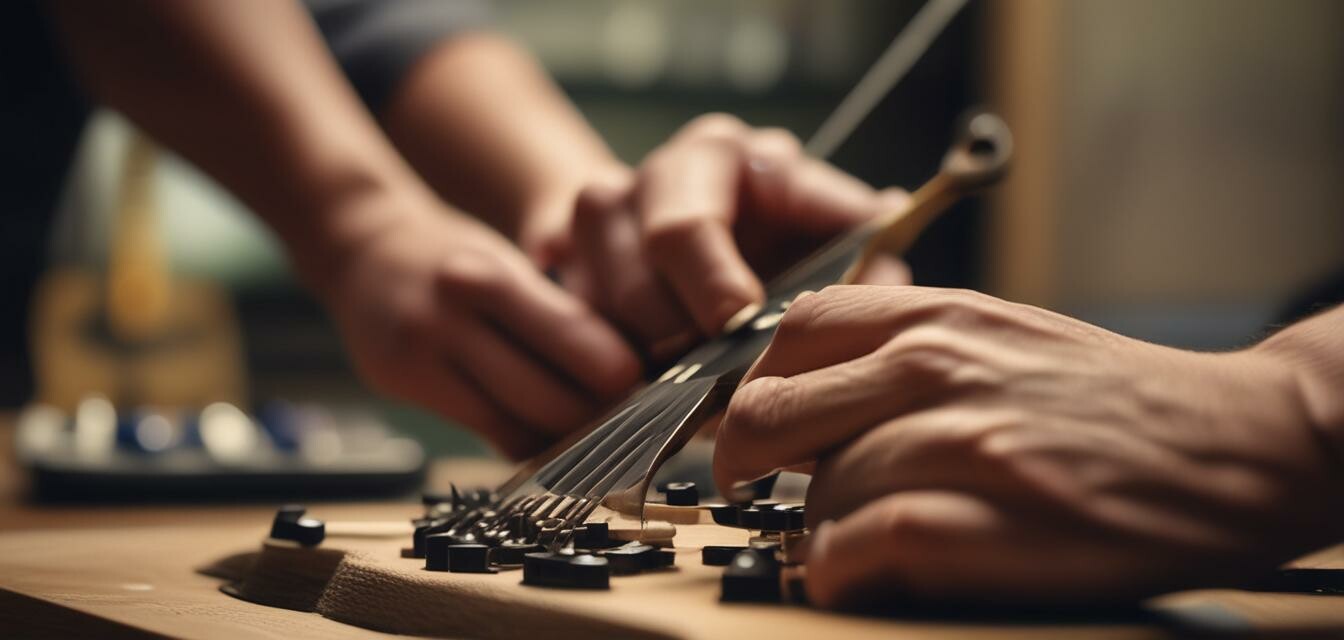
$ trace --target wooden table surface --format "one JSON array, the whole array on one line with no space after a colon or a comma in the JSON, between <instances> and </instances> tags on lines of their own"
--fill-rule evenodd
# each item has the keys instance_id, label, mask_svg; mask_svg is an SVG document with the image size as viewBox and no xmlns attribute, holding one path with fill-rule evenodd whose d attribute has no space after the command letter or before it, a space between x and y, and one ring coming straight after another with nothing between
<instances>
[{"instance_id":1,"label":"wooden table surface","mask_svg":"<svg viewBox=\"0 0 1344 640\"><path fill-rule=\"evenodd\" d=\"M305 637L342 638L393 637L335 622L314 614L260 606L220 594L219 580L197 573L194 569L226 552L262 538L274 512L275 504L143 505L40 505L27 500L27 480L13 460L13 414L0 414L0 549L49 548L46 542L87 532L129 539L189 538L200 543L187 557L157 568L129 563L117 570L88 571L77 559L90 553L88 549L71 549L67 559L56 565L31 565L17 552L0 551L0 637L121 637L282 638ZM419 505L409 498L405 501L313 504L327 516L347 521L402 520ZM491 484L506 476L508 469L483 459L437 466L431 474L431 484L443 473Z\"/></svg>"},{"instance_id":2,"label":"wooden table surface","mask_svg":"<svg viewBox=\"0 0 1344 640\"><path fill-rule=\"evenodd\" d=\"M0 416L0 637L100 637L283 638L302 637L359 638L391 636L329 620L317 614L268 607L229 597L219 591L220 581L195 570L230 554L256 548L265 535L275 505L145 506L49 506L26 503L23 474L11 463L12 422ZM1324 624L1344 630L1344 599L1338 597L1210 592L1172 595L1178 603L1233 605L1241 621L1285 631L1302 622L1315 638ZM419 509L412 501L349 504L309 505L329 521L401 521ZM1105 623L1062 626L1052 637L1147 639L1173 637L1170 631L1135 623ZM455 461L435 468L430 477L446 475L486 483L501 478L508 470L487 461ZM945 623L934 636L917 633L904 637L959 637L957 628L977 637L1037 638L1040 630L949 626ZM1344 567L1344 552L1337 549L1324 555L1320 565ZM837 618L836 634L844 636L845 621Z\"/></svg>"}]
</instances>

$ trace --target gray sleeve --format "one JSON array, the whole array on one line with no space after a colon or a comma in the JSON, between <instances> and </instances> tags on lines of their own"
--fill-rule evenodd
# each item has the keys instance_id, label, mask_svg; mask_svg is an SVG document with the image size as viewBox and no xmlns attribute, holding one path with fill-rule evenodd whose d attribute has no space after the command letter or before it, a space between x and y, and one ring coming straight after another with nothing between
<instances>
[{"instance_id":1,"label":"gray sleeve","mask_svg":"<svg viewBox=\"0 0 1344 640\"><path fill-rule=\"evenodd\" d=\"M461 31L488 24L489 10L485 3L472 0L304 0L334 55L358 93L373 113L379 113L412 65L437 44Z\"/></svg>"}]
</instances>

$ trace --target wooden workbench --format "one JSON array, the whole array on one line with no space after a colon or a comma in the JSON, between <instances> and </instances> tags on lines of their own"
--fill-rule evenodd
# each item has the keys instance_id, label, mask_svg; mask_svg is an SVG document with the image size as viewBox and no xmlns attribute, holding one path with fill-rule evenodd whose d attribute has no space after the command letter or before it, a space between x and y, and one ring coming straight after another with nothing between
<instances>
[{"instance_id":1,"label":"wooden workbench","mask_svg":"<svg viewBox=\"0 0 1344 640\"><path fill-rule=\"evenodd\" d=\"M386 634L335 621L316 613L263 606L222 594L221 580L198 571L261 549L274 506L43 507L23 503L21 477L7 464L0 467L0 637L183 637L196 638L391 637ZM591 594L518 587L516 576L475 576L461 582L461 574L427 574L414 561L395 557L400 541L328 541L322 548L343 546L384 569L430 588L444 588L450 579L463 588L443 599L442 607L496 612L458 629L448 624L442 633L507 637L533 635L544 628L548 637L594 636L584 630L605 629L623 637L719 637L719 631L738 637L797 637L801 636L1024 639L1029 638L1149 639L1179 636L1169 628L1125 618L1010 621L947 619L877 619L838 615L792 607L726 607L716 604L714 578L689 555L677 559L681 570L673 574L613 579L613 591ZM1344 597L1246 593L1225 591L1180 594L1166 598L1179 610L1213 613L1214 622L1242 632L1252 625L1275 637L1302 628L1318 630L1329 624L1344 630ZM401 521L420 510L416 503L312 504L314 515L332 521ZM489 482L508 471L485 462L458 461L439 466L435 472L474 482ZM1337 550L1317 558L1317 564L1344 567L1344 553ZM8 459L9 429L0 425L0 455Z\"/></svg>"}]
</instances>

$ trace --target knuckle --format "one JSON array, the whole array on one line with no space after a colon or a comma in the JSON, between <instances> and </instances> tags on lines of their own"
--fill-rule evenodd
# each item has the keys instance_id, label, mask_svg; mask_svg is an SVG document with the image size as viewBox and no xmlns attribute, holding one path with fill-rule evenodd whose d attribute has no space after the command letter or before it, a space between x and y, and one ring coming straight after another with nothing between
<instances>
[{"instance_id":1,"label":"knuckle","mask_svg":"<svg viewBox=\"0 0 1344 640\"><path fill-rule=\"evenodd\" d=\"M707 226L715 223L705 216L696 215L680 217L676 219L655 225L650 225L645 229L642 240L644 252L656 259L665 259L680 254L702 234Z\"/></svg>"},{"instance_id":2,"label":"knuckle","mask_svg":"<svg viewBox=\"0 0 1344 640\"><path fill-rule=\"evenodd\" d=\"M823 303L818 294L814 293L793 300L777 325L775 340L787 339L804 334L814 323L821 310Z\"/></svg>"},{"instance_id":3,"label":"knuckle","mask_svg":"<svg viewBox=\"0 0 1344 640\"><path fill-rule=\"evenodd\" d=\"M927 312L940 323L951 326L981 326L1003 320L1005 315L1003 301L983 293L967 289L949 289L938 291L927 304Z\"/></svg>"},{"instance_id":4,"label":"knuckle","mask_svg":"<svg viewBox=\"0 0 1344 640\"><path fill-rule=\"evenodd\" d=\"M937 519L926 509L920 508L920 504L893 500L886 505L878 524L881 537L904 547L924 546L936 541L943 535L943 528Z\"/></svg>"},{"instance_id":5,"label":"knuckle","mask_svg":"<svg viewBox=\"0 0 1344 640\"><path fill-rule=\"evenodd\" d=\"M820 290L794 299L790 304L777 326L776 339L785 338L806 337L822 320L831 310L843 308L848 295L848 289L842 286L831 285Z\"/></svg>"},{"instance_id":6,"label":"knuckle","mask_svg":"<svg viewBox=\"0 0 1344 640\"><path fill-rule=\"evenodd\" d=\"M738 118L730 114L719 112L713 112L698 116L686 124L682 130L687 137L698 138L732 138L740 135L747 130L747 126Z\"/></svg>"},{"instance_id":7,"label":"knuckle","mask_svg":"<svg viewBox=\"0 0 1344 640\"><path fill-rule=\"evenodd\" d=\"M898 334L879 349L877 355L882 363L882 370L894 378L915 378L926 384L949 386L954 382L956 373L966 362L958 346L956 334L942 327L925 325Z\"/></svg>"},{"instance_id":8,"label":"knuckle","mask_svg":"<svg viewBox=\"0 0 1344 640\"><path fill-rule=\"evenodd\" d=\"M787 413L787 406L795 395L792 390L796 383L786 378L760 378L745 385L735 393L727 411L725 419L725 427L750 440L757 440L770 437L782 426L781 421Z\"/></svg>"},{"instance_id":9,"label":"knuckle","mask_svg":"<svg viewBox=\"0 0 1344 640\"><path fill-rule=\"evenodd\" d=\"M649 175L663 172L675 158L677 154L676 149L669 143L665 143L648 152L640 163L637 169L638 176L637 181L638 185L637 190L642 190L648 182Z\"/></svg>"},{"instance_id":10,"label":"knuckle","mask_svg":"<svg viewBox=\"0 0 1344 640\"><path fill-rule=\"evenodd\" d=\"M577 195L574 211L577 224L602 219L618 208L624 195L610 185L599 183L590 183L582 188Z\"/></svg>"},{"instance_id":11,"label":"knuckle","mask_svg":"<svg viewBox=\"0 0 1344 640\"><path fill-rule=\"evenodd\" d=\"M505 270L499 261L479 253L463 253L443 257L436 273L436 285L439 291L454 295L463 295L472 296L488 294L496 291L505 284L506 277Z\"/></svg>"},{"instance_id":12,"label":"knuckle","mask_svg":"<svg viewBox=\"0 0 1344 640\"><path fill-rule=\"evenodd\" d=\"M976 299L966 290L950 290L941 293L928 303L928 311L939 323L949 326L964 326L977 324L983 314L983 310Z\"/></svg>"},{"instance_id":13,"label":"knuckle","mask_svg":"<svg viewBox=\"0 0 1344 640\"><path fill-rule=\"evenodd\" d=\"M1004 411L985 418L968 432L963 441L973 458L982 464L1002 470L1013 470L1026 454L1025 440L1021 437L1021 428L1026 423L1023 417L1012 411Z\"/></svg>"},{"instance_id":14,"label":"knuckle","mask_svg":"<svg viewBox=\"0 0 1344 640\"><path fill-rule=\"evenodd\" d=\"M769 127L756 130L751 136L750 148L757 154L783 158L798 156L802 151L802 146L800 141L793 133L786 129L778 127Z\"/></svg>"}]
</instances>

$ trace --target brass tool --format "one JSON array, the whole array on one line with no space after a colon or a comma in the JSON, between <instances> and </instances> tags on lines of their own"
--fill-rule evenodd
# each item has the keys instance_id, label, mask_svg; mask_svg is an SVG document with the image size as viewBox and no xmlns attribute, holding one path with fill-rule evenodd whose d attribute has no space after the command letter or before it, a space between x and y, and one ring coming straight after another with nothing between
<instances>
[{"instance_id":1,"label":"brass tool","mask_svg":"<svg viewBox=\"0 0 1344 640\"><path fill-rule=\"evenodd\" d=\"M967 119L961 138L945 155L939 172L911 195L904 207L875 219L867 225L875 229L855 262L840 280L844 284L853 284L874 257L880 254L900 255L907 251L926 227L940 214L957 201L994 183L1006 173L1012 152L1012 136L1006 124L996 114L980 112Z\"/></svg>"}]
</instances>

